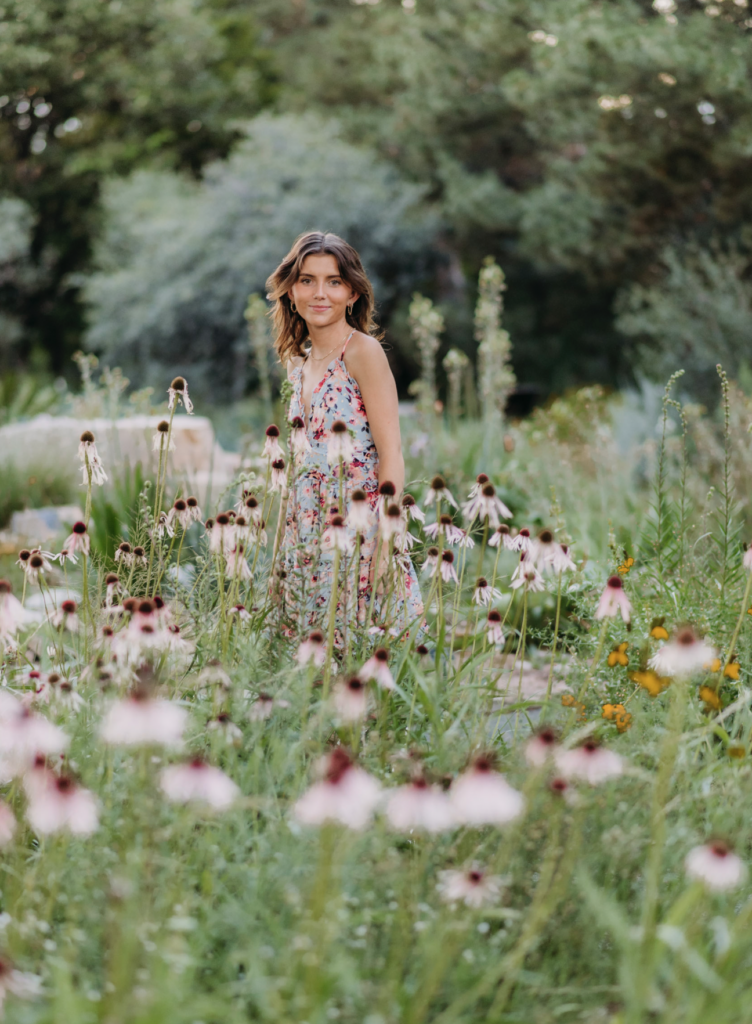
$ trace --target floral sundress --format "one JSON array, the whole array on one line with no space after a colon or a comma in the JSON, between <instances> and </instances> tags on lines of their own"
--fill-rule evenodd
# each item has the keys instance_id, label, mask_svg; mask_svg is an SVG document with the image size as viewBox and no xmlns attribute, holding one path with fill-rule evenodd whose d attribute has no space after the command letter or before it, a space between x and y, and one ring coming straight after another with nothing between
<instances>
[{"instance_id":1,"label":"floral sundress","mask_svg":"<svg viewBox=\"0 0 752 1024\"><path fill-rule=\"evenodd\" d=\"M285 616L299 629L326 629L333 584L334 551L321 541L325 531L337 513L346 517L350 509L350 496L357 488L365 492L372 522L351 554L341 556L336 621L336 644L341 647L346 626L372 624L388 627L392 633L419 632L423 618L423 608L417 576L409 555L401 554L394 563L395 587L386 600L377 592L371 609L372 588L370 582L371 565L378 549L378 456L359 386L347 369L343 358L352 334L347 338L340 356L331 361L311 395L308 423L302 397L303 362L290 373L293 390L289 412L290 421L299 416L305 425L310 448L298 455L289 490L283 546ZM353 444L353 454L342 466L330 465L327 455L332 425L339 420L347 425Z\"/></svg>"}]
</instances>

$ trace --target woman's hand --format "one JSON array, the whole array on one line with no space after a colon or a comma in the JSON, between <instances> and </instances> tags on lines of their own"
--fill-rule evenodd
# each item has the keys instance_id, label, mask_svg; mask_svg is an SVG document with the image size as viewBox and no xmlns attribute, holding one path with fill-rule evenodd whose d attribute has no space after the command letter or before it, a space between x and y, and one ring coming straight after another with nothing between
<instances>
[{"instance_id":1,"label":"woman's hand","mask_svg":"<svg viewBox=\"0 0 752 1024\"><path fill-rule=\"evenodd\" d=\"M370 577L370 582L372 589L375 585L377 593L383 593L386 587L388 581L389 553L387 545L383 543L380 546L380 551L377 559L375 555L371 560Z\"/></svg>"}]
</instances>

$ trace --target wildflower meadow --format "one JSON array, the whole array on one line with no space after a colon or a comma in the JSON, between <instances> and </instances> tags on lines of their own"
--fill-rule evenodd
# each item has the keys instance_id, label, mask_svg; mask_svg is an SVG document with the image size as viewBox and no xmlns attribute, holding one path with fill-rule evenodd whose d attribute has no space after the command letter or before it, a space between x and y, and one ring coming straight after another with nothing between
<instances>
[{"instance_id":1,"label":"wildflower meadow","mask_svg":"<svg viewBox=\"0 0 752 1024\"><path fill-rule=\"evenodd\" d=\"M172 470L174 420L193 412L186 379L173 379L153 440L156 473L143 487L110 557L91 543L98 491L114 483L89 430L79 446L84 516L53 550L21 550L0 585L1 943L0 992L8 1021L275 1022L642 1021L746 1021L752 909L749 874L751 552L745 548L742 451L748 405L720 371L720 418L702 417L676 401L677 373L663 393L657 438L632 465L620 462L593 388L538 414L497 441L484 421L464 421L449 430L429 407L407 430L409 490L397 505L388 481L381 484L379 540L391 553L381 593L351 629L335 628L336 602L346 594L366 506L354 496L349 520L333 509L316 557L336 558L338 585L315 623L296 619L286 595L307 581L286 579L278 543L304 429L283 419L249 440L257 470L244 472L209 508L185 490ZM419 570L426 617L404 622L396 611L406 552ZM344 438L332 431L331 458L340 460ZM35 592L43 597L43 616L26 607ZM531 694L530 672L544 683Z\"/></svg>"}]
</instances>

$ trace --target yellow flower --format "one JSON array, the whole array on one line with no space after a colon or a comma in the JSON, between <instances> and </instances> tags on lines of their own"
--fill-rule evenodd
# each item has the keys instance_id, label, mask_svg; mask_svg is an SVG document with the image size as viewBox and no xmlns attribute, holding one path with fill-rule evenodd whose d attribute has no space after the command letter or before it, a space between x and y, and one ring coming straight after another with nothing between
<instances>
[{"instance_id":1,"label":"yellow flower","mask_svg":"<svg viewBox=\"0 0 752 1024\"><path fill-rule=\"evenodd\" d=\"M699 696L703 701L708 709L712 709L717 711L721 709L721 702L718 694L711 686L701 686L699 690Z\"/></svg>"},{"instance_id":2,"label":"yellow flower","mask_svg":"<svg viewBox=\"0 0 752 1024\"><path fill-rule=\"evenodd\" d=\"M740 665L737 661L732 661L724 668L724 675L735 681L739 681Z\"/></svg>"},{"instance_id":3,"label":"yellow flower","mask_svg":"<svg viewBox=\"0 0 752 1024\"><path fill-rule=\"evenodd\" d=\"M620 565L619 565L617 570L620 574L625 575L628 573L634 564L634 558L628 555Z\"/></svg>"},{"instance_id":4,"label":"yellow flower","mask_svg":"<svg viewBox=\"0 0 752 1024\"><path fill-rule=\"evenodd\" d=\"M622 733L631 727L632 721L632 715L623 709L622 712L616 714L615 719L616 726L619 733Z\"/></svg>"},{"instance_id":5,"label":"yellow flower","mask_svg":"<svg viewBox=\"0 0 752 1024\"><path fill-rule=\"evenodd\" d=\"M710 662L704 665L703 667L713 674L720 671L721 666L721 662L719 658L715 658Z\"/></svg>"},{"instance_id":6,"label":"yellow flower","mask_svg":"<svg viewBox=\"0 0 752 1024\"><path fill-rule=\"evenodd\" d=\"M669 685L671 681L670 677L662 677L652 670L634 671L629 674L630 680L636 683L646 690L651 697L655 697L664 689Z\"/></svg>"},{"instance_id":7,"label":"yellow flower","mask_svg":"<svg viewBox=\"0 0 752 1024\"><path fill-rule=\"evenodd\" d=\"M624 710L623 705L615 705L607 703L602 706L602 717L609 721L613 720L618 712L619 709Z\"/></svg>"},{"instance_id":8,"label":"yellow flower","mask_svg":"<svg viewBox=\"0 0 752 1024\"><path fill-rule=\"evenodd\" d=\"M628 642L624 642L613 648L613 649L608 656L608 666L613 667L618 664L624 666L628 666L628 657L625 652L628 647Z\"/></svg>"},{"instance_id":9,"label":"yellow flower","mask_svg":"<svg viewBox=\"0 0 752 1024\"><path fill-rule=\"evenodd\" d=\"M734 759L743 759L746 755L746 750L744 746L736 744L730 744L727 748L728 756Z\"/></svg>"},{"instance_id":10,"label":"yellow flower","mask_svg":"<svg viewBox=\"0 0 752 1024\"><path fill-rule=\"evenodd\" d=\"M668 640L669 636L668 632L663 625L655 625L650 631L650 636L656 639Z\"/></svg>"},{"instance_id":11,"label":"yellow flower","mask_svg":"<svg viewBox=\"0 0 752 1024\"><path fill-rule=\"evenodd\" d=\"M574 706L576 702L574 696L570 694L564 694L561 698L562 705L569 707Z\"/></svg>"}]
</instances>

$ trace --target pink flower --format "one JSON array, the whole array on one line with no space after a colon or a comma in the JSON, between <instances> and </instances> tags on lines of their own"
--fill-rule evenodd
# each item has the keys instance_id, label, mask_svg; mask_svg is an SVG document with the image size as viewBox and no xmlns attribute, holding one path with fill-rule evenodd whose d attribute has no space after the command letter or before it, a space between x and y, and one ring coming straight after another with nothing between
<instances>
[{"instance_id":1,"label":"pink flower","mask_svg":"<svg viewBox=\"0 0 752 1024\"><path fill-rule=\"evenodd\" d=\"M477 581L472 597L472 602L479 605L488 606L492 601L501 597L501 593L497 588L490 586L488 582L484 577L480 577Z\"/></svg>"},{"instance_id":2,"label":"pink flower","mask_svg":"<svg viewBox=\"0 0 752 1024\"><path fill-rule=\"evenodd\" d=\"M510 549L515 551L524 552L530 551L533 546L533 542L529 528L521 528L515 537L511 538L510 543Z\"/></svg>"},{"instance_id":3,"label":"pink flower","mask_svg":"<svg viewBox=\"0 0 752 1024\"><path fill-rule=\"evenodd\" d=\"M246 556L245 546L242 542L238 542L230 551L226 552L227 573L230 578L246 581L252 578L251 569L247 561Z\"/></svg>"},{"instance_id":4,"label":"pink flower","mask_svg":"<svg viewBox=\"0 0 752 1024\"><path fill-rule=\"evenodd\" d=\"M195 520L193 509L189 508L187 501L178 497L167 515L168 526L172 529L174 529L176 522L183 530L187 530ZM196 510L198 508L196 503Z\"/></svg>"},{"instance_id":5,"label":"pink flower","mask_svg":"<svg viewBox=\"0 0 752 1024\"><path fill-rule=\"evenodd\" d=\"M26 619L26 614L21 603L12 593L11 583L4 579L0 579L0 639L10 639Z\"/></svg>"},{"instance_id":6,"label":"pink flower","mask_svg":"<svg viewBox=\"0 0 752 1024\"><path fill-rule=\"evenodd\" d=\"M700 881L711 891L720 892L737 888L747 877L747 868L741 859L722 841L716 841L705 845L697 846L689 852L685 860L685 871L690 878Z\"/></svg>"},{"instance_id":7,"label":"pink flower","mask_svg":"<svg viewBox=\"0 0 752 1024\"><path fill-rule=\"evenodd\" d=\"M463 506L463 513L471 524L477 517L482 523L487 517L489 525L493 528L498 526L500 517L508 519L512 517L512 514L505 504L498 498L494 486L485 474L480 474L469 495L469 499Z\"/></svg>"},{"instance_id":8,"label":"pink flower","mask_svg":"<svg viewBox=\"0 0 752 1024\"><path fill-rule=\"evenodd\" d=\"M10 844L16 831L17 824L15 816L9 806L4 802L0 800L0 848L4 847Z\"/></svg>"},{"instance_id":9,"label":"pink flower","mask_svg":"<svg viewBox=\"0 0 752 1024\"><path fill-rule=\"evenodd\" d=\"M622 775L624 766L623 759L617 754L599 745L596 740L589 738L580 746L570 749L557 749L553 755L557 767L566 780L585 780L591 785L596 785Z\"/></svg>"},{"instance_id":10,"label":"pink flower","mask_svg":"<svg viewBox=\"0 0 752 1024\"><path fill-rule=\"evenodd\" d=\"M76 835L90 835L98 828L98 813L96 799L90 791L78 785L72 777L67 775L57 776L46 768L36 768L29 774L25 786L28 798L27 818L32 828L41 836L63 831Z\"/></svg>"},{"instance_id":11,"label":"pink flower","mask_svg":"<svg viewBox=\"0 0 752 1024\"><path fill-rule=\"evenodd\" d=\"M296 656L296 660L299 665L305 665L311 662L317 667L322 667L326 659L326 647L324 643L324 637L322 633L318 631L314 631L309 634L307 639L301 643Z\"/></svg>"},{"instance_id":12,"label":"pink flower","mask_svg":"<svg viewBox=\"0 0 752 1024\"><path fill-rule=\"evenodd\" d=\"M439 564L441 577L446 582L454 581L455 583L459 583L458 577L454 565L454 554L448 550L444 550L441 555L441 559Z\"/></svg>"},{"instance_id":13,"label":"pink flower","mask_svg":"<svg viewBox=\"0 0 752 1024\"><path fill-rule=\"evenodd\" d=\"M219 810L227 809L240 794L239 788L225 773L199 759L195 759L188 763L170 766L162 772L160 784L162 790L168 799L177 803L202 803Z\"/></svg>"},{"instance_id":14,"label":"pink flower","mask_svg":"<svg viewBox=\"0 0 752 1024\"><path fill-rule=\"evenodd\" d=\"M368 691L365 683L356 675L340 682L335 688L333 694L333 700L334 706L340 718L346 722L353 722L363 718L367 712L368 702Z\"/></svg>"},{"instance_id":15,"label":"pink flower","mask_svg":"<svg viewBox=\"0 0 752 1024\"><path fill-rule=\"evenodd\" d=\"M228 512L221 512L212 520L207 520L206 528L209 533L209 546L211 554L222 554L233 548L235 536L234 525Z\"/></svg>"},{"instance_id":16,"label":"pink flower","mask_svg":"<svg viewBox=\"0 0 752 1024\"><path fill-rule=\"evenodd\" d=\"M377 648L372 655L361 668L358 674L361 680L367 682L374 679L382 689L392 690L395 688L395 682L388 665L388 651L384 648Z\"/></svg>"},{"instance_id":17,"label":"pink flower","mask_svg":"<svg viewBox=\"0 0 752 1024\"><path fill-rule=\"evenodd\" d=\"M279 492L283 497L286 493L286 471L285 460L281 457L271 462L270 492Z\"/></svg>"},{"instance_id":18,"label":"pink flower","mask_svg":"<svg viewBox=\"0 0 752 1024\"><path fill-rule=\"evenodd\" d=\"M262 453L262 457L266 457L273 461L284 458L284 453L279 440L280 433L279 429L276 425L272 424L266 429L266 437Z\"/></svg>"},{"instance_id":19,"label":"pink flower","mask_svg":"<svg viewBox=\"0 0 752 1024\"><path fill-rule=\"evenodd\" d=\"M465 870L447 870L439 872L439 881L437 888L443 900L448 903L462 903L477 910L484 905L497 902L501 892L501 879L497 876L489 875L475 864Z\"/></svg>"},{"instance_id":20,"label":"pink flower","mask_svg":"<svg viewBox=\"0 0 752 1024\"><path fill-rule=\"evenodd\" d=\"M14 968L8 960L0 958L0 1016L2 1016L5 999L9 994L21 999L33 999L41 995L41 978L33 974L22 972Z\"/></svg>"},{"instance_id":21,"label":"pink flower","mask_svg":"<svg viewBox=\"0 0 752 1024\"><path fill-rule=\"evenodd\" d=\"M290 423L290 430L289 443L291 451L296 457L297 462L304 454L312 449L308 438L303 419L301 417L295 416Z\"/></svg>"},{"instance_id":22,"label":"pink flower","mask_svg":"<svg viewBox=\"0 0 752 1024\"><path fill-rule=\"evenodd\" d=\"M351 461L355 453L355 446L347 425L342 420L337 420L332 424L327 443L327 460L330 465L337 465L341 461L346 464Z\"/></svg>"},{"instance_id":23,"label":"pink flower","mask_svg":"<svg viewBox=\"0 0 752 1024\"><path fill-rule=\"evenodd\" d=\"M437 522L430 524L424 528L424 532L431 540L436 540L438 536L443 536L448 544L454 544L462 540L465 536L465 532L454 524L451 516L443 513Z\"/></svg>"},{"instance_id":24,"label":"pink flower","mask_svg":"<svg viewBox=\"0 0 752 1024\"><path fill-rule=\"evenodd\" d=\"M350 497L350 503L346 519L346 523L347 527L357 534L363 534L367 533L373 522L373 514L368 503L366 492L360 489L355 489Z\"/></svg>"},{"instance_id":25,"label":"pink flower","mask_svg":"<svg viewBox=\"0 0 752 1024\"><path fill-rule=\"evenodd\" d=\"M624 591L622 579L615 575L609 578L601 596L595 615L596 620L606 617L614 617L620 612L624 622L629 623L630 619L631 605Z\"/></svg>"},{"instance_id":26,"label":"pink flower","mask_svg":"<svg viewBox=\"0 0 752 1024\"><path fill-rule=\"evenodd\" d=\"M173 410L178 405L182 403L189 415L193 415L193 405L189 397L187 383L183 377L178 376L174 378L168 391L168 410Z\"/></svg>"},{"instance_id":27,"label":"pink flower","mask_svg":"<svg viewBox=\"0 0 752 1024\"><path fill-rule=\"evenodd\" d=\"M436 475L432 480L424 500L424 506L428 506L434 502L447 501L453 508L458 508L457 502L448 489L445 480L440 475Z\"/></svg>"},{"instance_id":28,"label":"pink flower","mask_svg":"<svg viewBox=\"0 0 752 1024\"><path fill-rule=\"evenodd\" d=\"M716 649L700 640L691 627L684 627L677 632L672 640L664 644L649 661L649 666L662 676L688 676L701 671L708 666L716 656Z\"/></svg>"},{"instance_id":29,"label":"pink flower","mask_svg":"<svg viewBox=\"0 0 752 1024\"><path fill-rule=\"evenodd\" d=\"M71 535L68 537L63 546L71 556L79 552L84 555L88 556L90 548L90 540L85 522L78 521L73 525Z\"/></svg>"},{"instance_id":30,"label":"pink flower","mask_svg":"<svg viewBox=\"0 0 752 1024\"><path fill-rule=\"evenodd\" d=\"M422 571L429 571L430 578L434 576L438 562L439 550L437 547L429 547L426 552L426 556L422 567Z\"/></svg>"},{"instance_id":31,"label":"pink flower","mask_svg":"<svg viewBox=\"0 0 752 1024\"><path fill-rule=\"evenodd\" d=\"M424 830L430 833L437 833L451 829L455 826L454 816L451 803L445 793L438 786L430 785L423 777L418 777L408 784L391 791L387 798L386 809L386 818L393 829L400 831Z\"/></svg>"},{"instance_id":32,"label":"pink flower","mask_svg":"<svg viewBox=\"0 0 752 1024\"><path fill-rule=\"evenodd\" d=\"M529 764L535 767L543 767L552 757L557 747L557 736L554 730L549 728L543 728L526 742L524 750L525 757Z\"/></svg>"},{"instance_id":33,"label":"pink flower","mask_svg":"<svg viewBox=\"0 0 752 1024\"><path fill-rule=\"evenodd\" d=\"M34 763L36 755L49 756L62 754L68 746L69 738L59 727L42 716L29 710L9 695L3 694L4 699L0 705L0 758L2 762L1 774L11 778L26 771Z\"/></svg>"},{"instance_id":34,"label":"pink flower","mask_svg":"<svg viewBox=\"0 0 752 1024\"><path fill-rule=\"evenodd\" d=\"M399 539L404 530L404 521L399 506L392 502L383 510L379 518L379 532L383 541L387 543L394 538Z\"/></svg>"},{"instance_id":35,"label":"pink flower","mask_svg":"<svg viewBox=\"0 0 752 1024\"><path fill-rule=\"evenodd\" d=\"M527 551L523 551L520 556L520 560L511 577L510 586L513 590L523 587L530 592L538 592L545 589L543 578L536 568Z\"/></svg>"},{"instance_id":36,"label":"pink flower","mask_svg":"<svg viewBox=\"0 0 752 1024\"><path fill-rule=\"evenodd\" d=\"M168 700L150 697L144 690L136 690L130 696L111 705L104 718L100 728L100 737L105 744L120 746L158 745L169 747L181 745L188 718L187 710Z\"/></svg>"},{"instance_id":37,"label":"pink flower","mask_svg":"<svg viewBox=\"0 0 752 1024\"><path fill-rule=\"evenodd\" d=\"M504 637L501 624L501 616L497 609L492 609L488 612L487 621L487 639L490 644L496 645L500 645L504 643Z\"/></svg>"},{"instance_id":38,"label":"pink flower","mask_svg":"<svg viewBox=\"0 0 752 1024\"><path fill-rule=\"evenodd\" d=\"M330 523L324 531L322 537L322 547L331 550L338 550L343 553L348 554L353 550L354 543L345 526L343 517L340 515L334 515Z\"/></svg>"},{"instance_id":39,"label":"pink flower","mask_svg":"<svg viewBox=\"0 0 752 1024\"><path fill-rule=\"evenodd\" d=\"M60 606L50 617L50 623L57 629L66 629L70 632L74 633L78 632L80 623L77 614L77 606L75 601L71 599L67 599L61 602Z\"/></svg>"},{"instance_id":40,"label":"pink flower","mask_svg":"<svg viewBox=\"0 0 752 1024\"><path fill-rule=\"evenodd\" d=\"M513 539L511 535L510 528L505 524L500 524L495 530L488 541L489 547L497 547L501 545L507 550L514 550L513 546Z\"/></svg>"},{"instance_id":41,"label":"pink flower","mask_svg":"<svg viewBox=\"0 0 752 1024\"><path fill-rule=\"evenodd\" d=\"M38 584L40 576L49 572L52 568L49 562L43 553L39 549L29 553L29 557L24 561L23 566L24 573L28 582L33 585Z\"/></svg>"},{"instance_id":42,"label":"pink flower","mask_svg":"<svg viewBox=\"0 0 752 1024\"><path fill-rule=\"evenodd\" d=\"M225 741L235 746L240 746L243 738L242 730L233 722L228 714L223 712L219 714L207 723L207 730L213 732L219 733Z\"/></svg>"},{"instance_id":43,"label":"pink flower","mask_svg":"<svg viewBox=\"0 0 752 1024\"><path fill-rule=\"evenodd\" d=\"M504 824L517 818L524 811L524 800L521 794L510 786L501 774L495 771L490 757L480 755L474 762L455 782L450 792L451 801L458 823L476 826Z\"/></svg>"},{"instance_id":44,"label":"pink flower","mask_svg":"<svg viewBox=\"0 0 752 1024\"><path fill-rule=\"evenodd\" d=\"M361 830L368 825L381 798L381 787L377 780L362 769L355 766L346 751L338 746L324 759L322 767L322 778L308 789L294 805L293 814L301 823L309 825L321 825L328 821L337 822L355 830Z\"/></svg>"},{"instance_id":45,"label":"pink flower","mask_svg":"<svg viewBox=\"0 0 752 1024\"><path fill-rule=\"evenodd\" d=\"M564 544L555 545L556 549L551 564L553 569L556 573L566 571L576 571L576 566L569 553L569 546Z\"/></svg>"},{"instance_id":46,"label":"pink flower","mask_svg":"<svg viewBox=\"0 0 752 1024\"><path fill-rule=\"evenodd\" d=\"M421 523L425 523L425 513L419 507L411 494L407 493L402 496L402 513L406 520L415 520Z\"/></svg>"},{"instance_id":47,"label":"pink flower","mask_svg":"<svg viewBox=\"0 0 752 1024\"><path fill-rule=\"evenodd\" d=\"M249 712L249 719L252 721L259 721L264 720L270 717L275 707L280 708L288 708L290 705L288 701L279 699L272 698L268 693L260 692L255 700L251 705Z\"/></svg>"}]
</instances>

